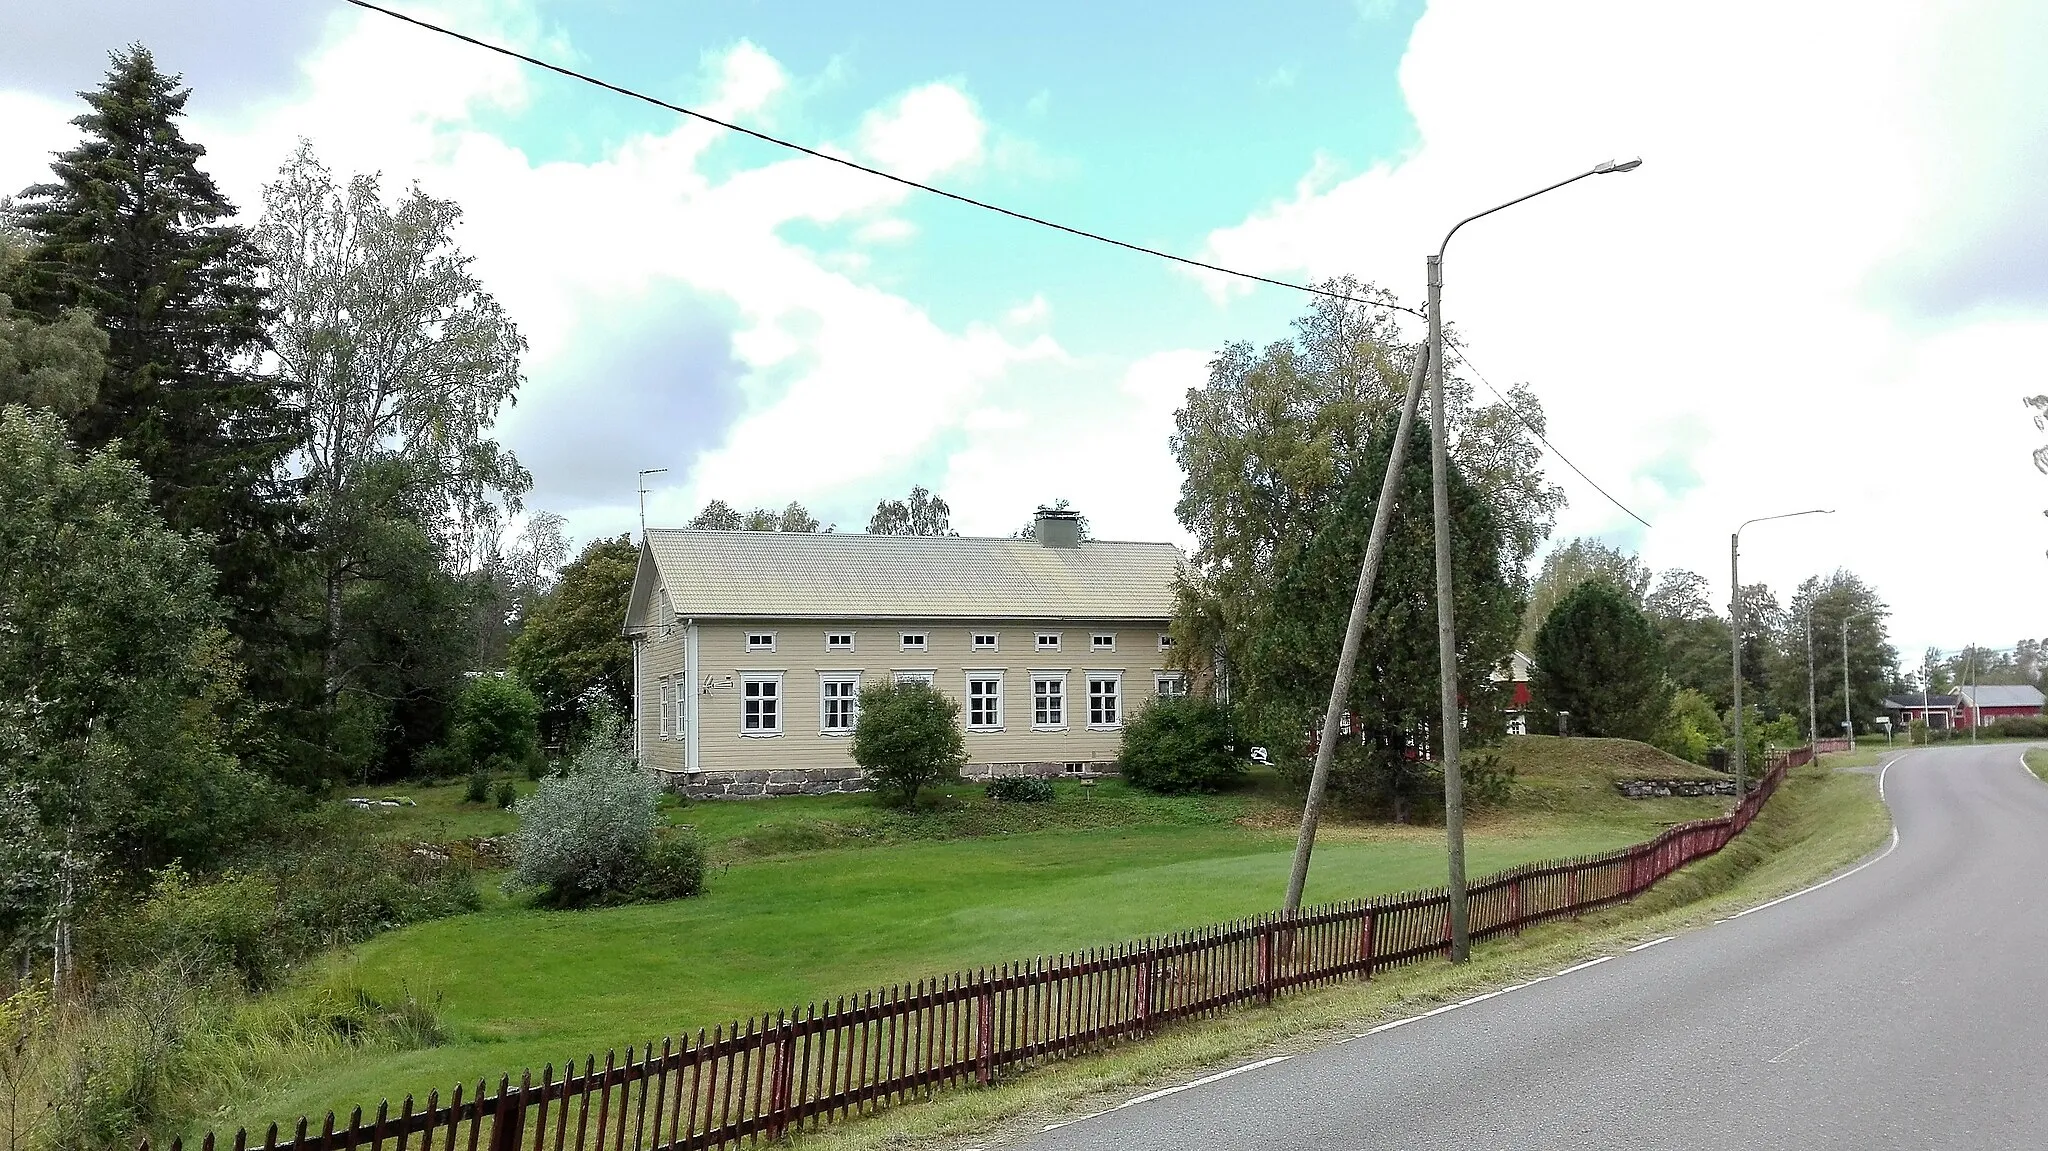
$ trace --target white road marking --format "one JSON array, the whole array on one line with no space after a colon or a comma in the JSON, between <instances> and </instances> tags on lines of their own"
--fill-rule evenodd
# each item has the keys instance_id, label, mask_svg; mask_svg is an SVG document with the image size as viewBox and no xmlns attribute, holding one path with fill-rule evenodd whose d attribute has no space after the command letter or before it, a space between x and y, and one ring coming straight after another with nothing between
<instances>
[{"instance_id":1,"label":"white road marking","mask_svg":"<svg viewBox=\"0 0 2048 1151\"><path fill-rule=\"evenodd\" d=\"M1734 914L1728 920L1738 919L1792 900L1834 884L1882 861L1898 847L1900 840L1898 829L1894 821L1888 845L1879 855L1845 872L1806 888ZM1879 775L1878 788L1881 802L1884 798L1886 777L1889 768L1909 753L1901 753L1883 765Z\"/></svg>"},{"instance_id":2,"label":"white road marking","mask_svg":"<svg viewBox=\"0 0 2048 1151\"><path fill-rule=\"evenodd\" d=\"M1163 1098L1180 1092L1214 1083L1240 1074L1269 1066L1292 1059L1293 1055L1278 1055L1214 1074L1180 1085L1159 1090L1126 1101L1111 1110L1122 1109Z\"/></svg>"},{"instance_id":3,"label":"white road marking","mask_svg":"<svg viewBox=\"0 0 2048 1151\"><path fill-rule=\"evenodd\" d=\"M1600 957L1568 968L1558 973L1559 976L1565 976L1612 960L1617 957L1609 955Z\"/></svg>"},{"instance_id":4,"label":"white road marking","mask_svg":"<svg viewBox=\"0 0 2048 1151\"><path fill-rule=\"evenodd\" d=\"M1767 1061L1770 1065L1780 1063L1793 1052L1811 1042L1812 1036L1801 1040Z\"/></svg>"},{"instance_id":5,"label":"white road marking","mask_svg":"<svg viewBox=\"0 0 2048 1151\"><path fill-rule=\"evenodd\" d=\"M1669 941L1675 937L1667 936L1648 941L1625 949L1632 953L1642 951Z\"/></svg>"},{"instance_id":6,"label":"white road marking","mask_svg":"<svg viewBox=\"0 0 2048 1151\"><path fill-rule=\"evenodd\" d=\"M1360 1038L1390 1030L1415 1022L1420 1016L1412 1016L1399 1019L1376 1026L1355 1038Z\"/></svg>"}]
</instances>

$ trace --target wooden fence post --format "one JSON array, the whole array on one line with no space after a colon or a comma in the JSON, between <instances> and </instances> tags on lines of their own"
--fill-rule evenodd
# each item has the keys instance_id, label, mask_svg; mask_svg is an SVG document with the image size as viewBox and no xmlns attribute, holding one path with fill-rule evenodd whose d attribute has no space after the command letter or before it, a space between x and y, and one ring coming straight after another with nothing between
<instances>
[{"instance_id":1,"label":"wooden fence post","mask_svg":"<svg viewBox=\"0 0 2048 1151\"><path fill-rule=\"evenodd\" d=\"M516 1102L511 1091L501 1088L497 1107L494 1113L489 1147L491 1151L519 1151L522 1138L526 1098L529 1088L528 1082L523 1079Z\"/></svg>"},{"instance_id":2,"label":"wooden fence post","mask_svg":"<svg viewBox=\"0 0 2048 1151\"><path fill-rule=\"evenodd\" d=\"M1154 961L1152 946L1148 943L1141 953L1142 961L1135 966L1134 1017L1139 1033L1148 1033L1152 1030L1153 998L1152 990Z\"/></svg>"},{"instance_id":3,"label":"wooden fence post","mask_svg":"<svg viewBox=\"0 0 2048 1151\"><path fill-rule=\"evenodd\" d=\"M976 998L977 1036L977 1081L985 1087L993 1082L993 1054L994 1009L993 994L985 985Z\"/></svg>"},{"instance_id":4,"label":"wooden fence post","mask_svg":"<svg viewBox=\"0 0 2048 1151\"><path fill-rule=\"evenodd\" d=\"M1260 931L1256 939L1256 976L1260 1001L1269 1005L1273 998L1273 930L1270 922L1261 923Z\"/></svg>"},{"instance_id":5,"label":"wooden fence post","mask_svg":"<svg viewBox=\"0 0 2048 1151\"><path fill-rule=\"evenodd\" d=\"M1580 914L1581 896L1581 879L1582 871L1580 867L1575 866L1568 872L1567 895L1568 904L1575 919Z\"/></svg>"},{"instance_id":6,"label":"wooden fence post","mask_svg":"<svg viewBox=\"0 0 2048 1151\"><path fill-rule=\"evenodd\" d=\"M1513 881L1509 889L1509 915L1513 932L1518 935L1522 933L1523 899L1523 877L1518 875Z\"/></svg>"},{"instance_id":7,"label":"wooden fence post","mask_svg":"<svg viewBox=\"0 0 2048 1151\"><path fill-rule=\"evenodd\" d=\"M792 1093L794 1074L794 1020L787 1020L778 1026L777 1049L769 1100L768 1135L771 1141L781 1139L786 1131L788 1115L792 1105Z\"/></svg>"},{"instance_id":8,"label":"wooden fence post","mask_svg":"<svg viewBox=\"0 0 2048 1151\"><path fill-rule=\"evenodd\" d=\"M1369 908L1364 911L1361 924L1360 943L1360 958L1363 963L1363 977L1370 980L1373 966L1375 944L1376 910Z\"/></svg>"}]
</instances>

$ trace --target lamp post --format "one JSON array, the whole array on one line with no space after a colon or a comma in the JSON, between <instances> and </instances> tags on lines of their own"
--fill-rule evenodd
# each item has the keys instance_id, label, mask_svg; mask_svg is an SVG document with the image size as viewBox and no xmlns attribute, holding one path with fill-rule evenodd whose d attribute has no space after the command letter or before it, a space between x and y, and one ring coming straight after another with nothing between
<instances>
[{"instance_id":1,"label":"lamp post","mask_svg":"<svg viewBox=\"0 0 2048 1151\"><path fill-rule=\"evenodd\" d=\"M1739 576L1739 540L1742 531L1752 524L1816 514L1832 514L1833 509L1810 509L1802 511L1755 518L1742 522L1731 535L1730 553L1731 567L1731 637L1733 680L1732 687L1732 708L1734 715L1732 762L1737 802L1744 796L1744 771L1745 747L1743 727L1745 718L1742 703L1742 651L1741 584Z\"/></svg>"},{"instance_id":2,"label":"lamp post","mask_svg":"<svg viewBox=\"0 0 2048 1151\"><path fill-rule=\"evenodd\" d=\"M1466 224L1590 176L1630 171L1640 166L1640 159L1602 162L1589 170L1459 220L1446 234L1438 251L1426 260L1428 318L1432 488L1441 709L1441 750L1446 808L1447 860L1452 962L1464 962L1469 956L1469 923L1466 892L1461 770L1459 757L1460 717L1450 545L1450 517L1447 475L1447 414L1443 397L1442 258L1453 235Z\"/></svg>"}]
</instances>

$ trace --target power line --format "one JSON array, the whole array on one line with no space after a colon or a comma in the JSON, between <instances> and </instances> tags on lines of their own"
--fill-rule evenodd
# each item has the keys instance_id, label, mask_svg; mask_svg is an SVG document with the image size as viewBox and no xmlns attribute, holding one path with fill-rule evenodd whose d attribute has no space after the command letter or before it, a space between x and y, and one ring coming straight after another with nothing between
<instances>
[{"instance_id":1,"label":"power line","mask_svg":"<svg viewBox=\"0 0 2048 1151\"><path fill-rule=\"evenodd\" d=\"M1397 303L1360 298L1311 286L1233 269L1130 242L1002 206L875 168L661 99L546 60L491 43L435 23L362 0L346 0L350 4L597 87L773 145L1005 217L1186 266L1308 294L1393 310L1424 318L1423 312Z\"/></svg>"},{"instance_id":2,"label":"power line","mask_svg":"<svg viewBox=\"0 0 2048 1151\"><path fill-rule=\"evenodd\" d=\"M1484 376L1461 347L1447 342L1446 346L1502 403L1528 431L1538 439L1553 455L1617 508L1648 529L1652 525L1605 490L1549 441L1542 431L1533 425L1508 398Z\"/></svg>"}]
</instances>

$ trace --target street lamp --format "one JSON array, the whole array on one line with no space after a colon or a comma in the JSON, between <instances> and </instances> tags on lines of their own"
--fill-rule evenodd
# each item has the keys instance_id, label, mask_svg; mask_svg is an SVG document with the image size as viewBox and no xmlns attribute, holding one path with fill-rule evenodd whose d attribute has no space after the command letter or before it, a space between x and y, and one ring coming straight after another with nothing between
<instances>
[{"instance_id":1,"label":"street lamp","mask_svg":"<svg viewBox=\"0 0 2048 1151\"><path fill-rule=\"evenodd\" d=\"M1742 682L1742 648L1741 585L1739 577L1739 540L1741 532L1752 524L1809 515L1833 514L1833 509L1810 509L1802 511L1755 518L1742 522L1731 536L1731 638L1733 677L1732 694L1734 725L1732 759L1736 795L1738 804L1744 795L1744 715L1741 698Z\"/></svg>"},{"instance_id":2,"label":"street lamp","mask_svg":"<svg viewBox=\"0 0 2048 1151\"><path fill-rule=\"evenodd\" d=\"M1640 159L1602 162L1591 169L1460 220L1446 234L1437 253L1426 260L1427 283L1432 485L1439 648L1442 745L1448 851L1448 884L1452 962L1464 962L1469 952L1459 734L1460 717L1450 545L1450 518L1447 475L1447 419L1442 386L1443 358L1441 301L1443 256L1452 236L1466 224L1590 176L1630 171L1640 166Z\"/></svg>"}]
</instances>

